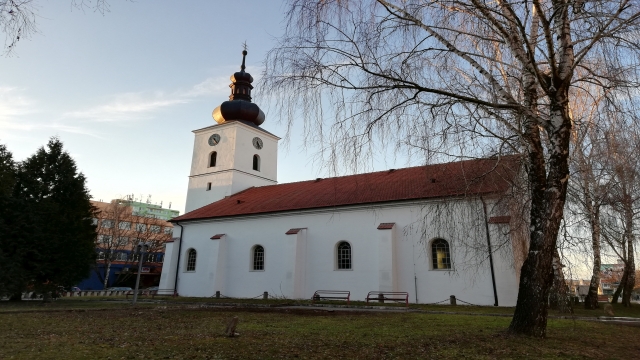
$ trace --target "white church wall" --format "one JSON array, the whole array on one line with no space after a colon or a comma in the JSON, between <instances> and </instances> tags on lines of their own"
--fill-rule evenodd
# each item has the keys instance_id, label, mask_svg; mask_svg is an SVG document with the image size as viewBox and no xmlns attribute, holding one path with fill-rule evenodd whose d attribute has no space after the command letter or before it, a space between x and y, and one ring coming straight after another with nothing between
<instances>
[{"instance_id":1,"label":"white church wall","mask_svg":"<svg viewBox=\"0 0 640 360\"><path fill-rule=\"evenodd\" d=\"M186 213L253 186L273 185L277 183L277 144L278 138L239 122L231 122L220 125L216 125L194 131L195 135L191 169L185 209ZM260 171L253 170L253 154L258 154L260 158ZM258 150L253 146L252 141L255 136L263 140L263 148ZM220 135L220 142L214 146L209 145L209 139L214 134ZM210 155L216 151L216 166L210 167Z\"/></svg>"},{"instance_id":2,"label":"white church wall","mask_svg":"<svg viewBox=\"0 0 640 360\"><path fill-rule=\"evenodd\" d=\"M195 135L194 141L194 145L190 175L199 175L216 171L228 170L234 168L236 145L237 127L217 125L193 131ZM209 157L212 151L217 151L216 167L209 167ZM220 141L217 145L212 146L208 143L209 137L214 134L220 135Z\"/></svg>"},{"instance_id":3,"label":"white church wall","mask_svg":"<svg viewBox=\"0 0 640 360\"><path fill-rule=\"evenodd\" d=\"M188 237L191 229L187 228L183 237L182 253L178 273L178 293L182 296L207 297L214 295L214 272L216 264L216 259L214 251L218 247L209 239L211 235L206 239L209 241L198 241L196 246L193 241L185 241L185 237ZM187 271L187 255L191 249L196 250L197 254L195 271ZM192 284L188 289L181 287L183 283Z\"/></svg>"},{"instance_id":4,"label":"white church wall","mask_svg":"<svg viewBox=\"0 0 640 360\"><path fill-rule=\"evenodd\" d=\"M226 196L233 194L230 184L232 183L234 176L233 172L229 170L224 172L217 173L214 175L201 175L190 178L185 207L186 212L194 210L224 198ZM211 189L207 191L209 182L211 185Z\"/></svg>"},{"instance_id":5,"label":"white church wall","mask_svg":"<svg viewBox=\"0 0 640 360\"><path fill-rule=\"evenodd\" d=\"M277 142L278 138L240 123L236 132L235 145L235 158L234 163L235 169L250 174L275 181L277 180ZM258 155L260 158L260 167L259 171L253 170L253 155ZM263 149L257 149L254 147L252 142L255 137L260 138L263 142Z\"/></svg>"},{"instance_id":6,"label":"white church wall","mask_svg":"<svg viewBox=\"0 0 640 360\"><path fill-rule=\"evenodd\" d=\"M494 257L493 255L496 281L496 287L498 295L499 305L504 306L515 306L517 299L517 291L512 291L513 289L506 284L518 284L518 279L516 275L519 269L514 269L514 259L512 250L510 246L509 224L490 224L490 228L492 243L494 250ZM501 244L506 244L500 248L499 248Z\"/></svg>"},{"instance_id":7,"label":"white church wall","mask_svg":"<svg viewBox=\"0 0 640 360\"><path fill-rule=\"evenodd\" d=\"M164 263L162 267L162 272L160 275L160 284L157 288L163 290L160 294L165 295L169 293L168 289L173 289L175 284L176 274L176 265L178 261L178 252L173 250L176 242L170 242L165 244L164 259Z\"/></svg>"},{"instance_id":8,"label":"white church wall","mask_svg":"<svg viewBox=\"0 0 640 360\"><path fill-rule=\"evenodd\" d=\"M315 290L350 290L353 300L364 300L368 292L388 288L389 284L383 280L382 272L393 268L391 288L410 293L410 302L415 302L416 292L420 304L445 300L451 295L475 304L492 305L494 300L488 261L472 269L455 260L464 258L447 233L436 233L428 224L424 235L429 239L440 237L450 241L454 267L453 271L432 269L426 244L420 241L421 205L405 205L329 211L318 211L184 223L185 232L181 263L184 264L188 249L192 247L198 251L198 266L193 274L180 269L178 293L185 296L212 296L217 288L224 288L223 295L235 297L255 297L266 291L276 296L310 298ZM500 306L514 305L517 287L512 269L502 263L496 269L496 280L500 279ZM352 270L336 270L336 244L342 240L348 241L352 247ZM220 275L221 268L213 264L218 258L210 237L215 234L225 234L226 249L224 274ZM251 271L251 248L258 243L265 248L265 271ZM290 228L306 228L304 245L297 249L297 235L284 235ZM394 265L392 254L384 244L383 238L393 232L396 236L395 245L396 256ZM396 222L394 230L378 230L377 225L383 222ZM305 275L301 275L301 258L304 262Z\"/></svg>"}]
</instances>

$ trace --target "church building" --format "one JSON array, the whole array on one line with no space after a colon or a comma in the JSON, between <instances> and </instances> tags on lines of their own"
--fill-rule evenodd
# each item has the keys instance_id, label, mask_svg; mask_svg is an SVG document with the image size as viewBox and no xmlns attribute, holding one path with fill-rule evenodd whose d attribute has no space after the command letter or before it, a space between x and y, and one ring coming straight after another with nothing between
<instances>
[{"instance_id":1,"label":"church building","mask_svg":"<svg viewBox=\"0 0 640 360\"><path fill-rule=\"evenodd\" d=\"M409 293L409 302L432 303L447 300L452 295L471 304L515 306L518 291L519 261L506 208L498 205L503 195L509 191L518 167L516 157L497 157L407 168L281 184L277 183L278 137L261 128L266 116L251 99L253 77L245 71L245 50L241 70L231 77L231 97L213 111L214 125L193 131L195 135L185 214L170 220L174 225L173 240L167 244L159 289L182 296L211 297L218 292L225 297L252 298L267 292L272 296L294 299L310 299L317 290L351 291L351 300L364 300L370 291L396 291Z\"/></svg>"}]
</instances>

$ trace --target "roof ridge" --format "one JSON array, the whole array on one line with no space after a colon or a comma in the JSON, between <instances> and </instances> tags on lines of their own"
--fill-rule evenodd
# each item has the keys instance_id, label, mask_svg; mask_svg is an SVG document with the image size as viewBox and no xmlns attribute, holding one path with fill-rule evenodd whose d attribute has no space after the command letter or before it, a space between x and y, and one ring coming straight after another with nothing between
<instances>
[{"instance_id":1,"label":"roof ridge","mask_svg":"<svg viewBox=\"0 0 640 360\"><path fill-rule=\"evenodd\" d=\"M461 161L417 166L398 169L392 172L388 170L326 178L322 180L315 179L272 185L248 188L210 204L191 211L174 219L179 220L190 220L286 211L298 209L307 209L410 200L431 199L507 192L518 170L516 166L519 156L510 155L501 157L470 159Z\"/></svg>"},{"instance_id":2,"label":"roof ridge","mask_svg":"<svg viewBox=\"0 0 640 360\"><path fill-rule=\"evenodd\" d=\"M232 197L252 188L267 188L290 184L296 184L308 182L315 183L320 179L320 181L368 175L382 173L389 173L389 170L393 170L393 173L419 168L425 168L431 166L441 166L451 164L458 164L467 163L475 161L479 161L494 160L499 161L502 159L516 158L519 156L514 154L515 155L510 155L494 156L486 158L474 158L457 161L451 161L443 163L438 163L419 165L401 168L393 168L369 172L336 176L295 181L270 185L258 186L254 186L228 196L228 197Z\"/></svg>"}]
</instances>

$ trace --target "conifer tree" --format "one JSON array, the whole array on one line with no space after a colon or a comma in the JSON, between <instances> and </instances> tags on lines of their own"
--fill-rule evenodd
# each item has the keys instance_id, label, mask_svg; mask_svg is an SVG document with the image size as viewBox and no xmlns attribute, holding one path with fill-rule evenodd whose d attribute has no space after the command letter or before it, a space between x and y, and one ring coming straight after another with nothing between
<instances>
[{"instance_id":1,"label":"conifer tree","mask_svg":"<svg viewBox=\"0 0 640 360\"><path fill-rule=\"evenodd\" d=\"M25 224L21 216L21 208L12 196L16 178L16 166L11 153L7 150L5 145L0 144L0 296L18 294L14 298L20 299L20 294L22 290L21 284L26 282L22 269L21 258L21 241L20 237L24 234L21 230L25 230Z\"/></svg>"},{"instance_id":2,"label":"conifer tree","mask_svg":"<svg viewBox=\"0 0 640 360\"><path fill-rule=\"evenodd\" d=\"M86 277L95 261L94 241L96 236L95 227L92 222L95 210L90 202L90 196L86 187L84 174L78 172L75 162L63 148L62 142L56 138L51 138L46 147L40 148L36 153L18 165L14 197L25 204L24 208L28 211L31 230L28 238L22 239L24 270L33 288L46 293L60 286L71 286Z\"/></svg>"}]
</instances>

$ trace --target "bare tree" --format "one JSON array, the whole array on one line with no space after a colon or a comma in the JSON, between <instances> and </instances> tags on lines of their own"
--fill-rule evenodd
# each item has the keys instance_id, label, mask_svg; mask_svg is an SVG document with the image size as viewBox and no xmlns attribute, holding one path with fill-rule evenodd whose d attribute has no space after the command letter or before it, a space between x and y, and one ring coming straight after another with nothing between
<instances>
[{"instance_id":1,"label":"bare tree","mask_svg":"<svg viewBox=\"0 0 640 360\"><path fill-rule=\"evenodd\" d=\"M616 124L610 128L606 135L608 154L608 163L610 170L612 184L608 192L609 226L605 232L605 238L619 258L624 262L624 270L621 282L612 302L617 302L618 295L623 292L622 305L630 306L631 293L635 285L635 243L638 230L638 215L640 215L640 161L637 156L640 146L640 131L635 114L626 114L622 111L611 115L621 118Z\"/></svg>"},{"instance_id":2,"label":"bare tree","mask_svg":"<svg viewBox=\"0 0 640 360\"><path fill-rule=\"evenodd\" d=\"M151 215L147 215L145 216L134 216L135 220L134 232L132 234L132 246L136 246L140 242L148 244L148 255L146 261L151 262L155 262L157 253L163 249L165 242L171 240L172 232L166 229L171 229L166 221L156 218Z\"/></svg>"},{"instance_id":3,"label":"bare tree","mask_svg":"<svg viewBox=\"0 0 640 360\"><path fill-rule=\"evenodd\" d=\"M133 212L128 199L116 199L107 204L103 203L93 203L99 207L98 220L98 234L96 242L96 246L99 252L98 261L103 267L97 266L95 271L102 280L105 289L112 285L109 281L112 265L117 262L123 268L136 268L131 266L138 263L139 257L135 250L138 243L148 243L148 254L143 262L156 262L165 242L171 240L171 225L165 221L149 215L141 216ZM126 281L134 272L120 272L114 282L118 283Z\"/></svg>"},{"instance_id":4,"label":"bare tree","mask_svg":"<svg viewBox=\"0 0 640 360\"><path fill-rule=\"evenodd\" d=\"M94 203L100 211L97 213L98 225L98 233L96 241L96 246L98 250L98 263L102 263L102 267L98 266L95 269L96 273L102 280L104 289L106 289L111 285L109 281L112 264L117 261L124 262L128 262L128 252L131 248L132 239L131 238L133 218L131 208L119 200L115 200L110 203Z\"/></svg>"},{"instance_id":5,"label":"bare tree","mask_svg":"<svg viewBox=\"0 0 640 360\"><path fill-rule=\"evenodd\" d=\"M568 193L570 198L568 207L570 217L576 218L574 233L582 230L590 236L590 252L593 258L592 273L588 292L584 304L586 309L598 309L598 290L600 283L601 263L601 209L607 200L610 178L607 165L607 146L604 136L607 125L611 122L601 101L605 98L597 95L597 89L593 90L592 96L575 100L573 111L574 127L571 140L572 156L570 165L571 169L571 176Z\"/></svg>"},{"instance_id":6,"label":"bare tree","mask_svg":"<svg viewBox=\"0 0 640 360\"><path fill-rule=\"evenodd\" d=\"M572 127L571 106L575 99L589 96L585 83L597 88L638 86L638 39L640 4L636 1L478 1L367 0L289 0L287 29L278 46L268 54L263 86L274 96L276 106L290 125L303 118L306 144L319 144L321 157L330 163L353 167L373 153L373 144L400 149L418 146L428 158L469 157L523 152L529 184L530 210L529 248L521 272L517 305L510 327L511 332L543 337L546 333L548 295L553 279L553 261L560 224L563 217L569 174L569 147Z\"/></svg>"},{"instance_id":7,"label":"bare tree","mask_svg":"<svg viewBox=\"0 0 640 360\"><path fill-rule=\"evenodd\" d=\"M0 0L0 26L5 35L4 54L8 55L12 54L20 40L28 39L32 35L38 32L37 21L38 0ZM69 0L72 7L83 11L87 10L99 12L103 14L109 11L109 3L105 0Z\"/></svg>"}]
</instances>

